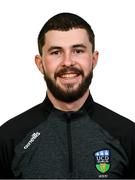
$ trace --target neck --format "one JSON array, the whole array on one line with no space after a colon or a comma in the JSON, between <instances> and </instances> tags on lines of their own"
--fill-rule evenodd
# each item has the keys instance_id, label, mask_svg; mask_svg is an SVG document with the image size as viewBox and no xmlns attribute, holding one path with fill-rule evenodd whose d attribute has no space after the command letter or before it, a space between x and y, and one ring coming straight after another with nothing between
<instances>
[{"instance_id":1,"label":"neck","mask_svg":"<svg viewBox=\"0 0 135 180\"><path fill-rule=\"evenodd\" d=\"M76 111L80 109L82 107L89 95L89 88L82 97L75 101L70 103L64 102L59 100L55 98L49 90L47 92L48 97L55 108L63 111Z\"/></svg>"}]
</instances>

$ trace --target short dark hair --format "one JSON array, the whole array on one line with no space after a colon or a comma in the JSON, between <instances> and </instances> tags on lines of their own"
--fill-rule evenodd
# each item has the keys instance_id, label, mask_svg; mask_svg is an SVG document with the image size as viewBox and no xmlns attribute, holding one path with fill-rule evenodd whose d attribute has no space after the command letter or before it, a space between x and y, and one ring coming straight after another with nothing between
<instances>
[{"instance_id":1,"label":"short dark hair","mask_svg":"<svg viewBox=\"0 0 135 180\"><path fill-rule=\"evenodd\" d=\"M95 36L93 31L90 25L83 19L79 16L75 14L69 13L61 13L54 16L47 21L42 28L38 36L38 47L40 55L42 55L42 49L45 43L45 33L46 33L51 30L54 30L67 31L74 28L76 29L78 28L85 29L87 31L89 38L90 43L91 41L92 47L92 51L94 51L95 47Z\"/></svg>"}]
</instances>

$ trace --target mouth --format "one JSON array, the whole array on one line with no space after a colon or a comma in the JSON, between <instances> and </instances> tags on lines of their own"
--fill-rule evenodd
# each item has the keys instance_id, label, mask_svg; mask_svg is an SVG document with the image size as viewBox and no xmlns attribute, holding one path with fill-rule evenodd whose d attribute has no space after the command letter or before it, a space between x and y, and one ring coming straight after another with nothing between
<instances>
[{"instance_id":1,"label":"mouth","mask_svg":"<svg viewBox=\"0 0 135 180\"><path fill-rule=\"evenodd\" d=\"M70 79L75 78L80 75L79 73L69 72L65 73L63 73L58 75L58 77L66 79Z\"/></svg>"},{"instance_id":2,"label":"mouth","mask_svg":"<svg viewBox=\"0 0 135 180\"><path fill-rule=\"evenodd\" d=\"M71 84L69 85L77 84L81 82L84 74L82 70L74 67L68 67L64 68L58 71L55 75L55 79L59 80L58 81L58 83L60 83L62 85L67 85Z\"/></svg>"},{"instance_id":3,"label":"mouth","mask_svg":"<svg viewBox=\"0 0 135 180\"><path fill-rule=\"evenodd\" d=\"M68 86L66 85L72 85L72 86L76 84L76 86L79 82L79 85L82 80L82 77L80 73L70 72L62 74L61 73L58 77L57 75L57 82L60 83L60 84L66 86L64 85Z\"/></svg>"},{"instance_id":4,"label":"mouth","mask_svg":"<svg viewBox=\"0 0 135 180\"><path fill-rule=\"evenodd\" d=\"M60 70L57 72L56 71L55 78L59 77L62 78L73 78L78 76L81 75L83 76L84 74L82 70L74 67L69 67L67 68L67 67Z\"/></svg>"}]
</instances>

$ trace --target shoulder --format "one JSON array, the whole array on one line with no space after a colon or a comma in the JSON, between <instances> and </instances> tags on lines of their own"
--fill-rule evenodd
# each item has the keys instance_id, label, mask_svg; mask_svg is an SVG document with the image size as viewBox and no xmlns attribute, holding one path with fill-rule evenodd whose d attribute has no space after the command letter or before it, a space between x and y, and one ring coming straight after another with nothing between
<instances>
[{"instance_id":1,"label":"shoulder","mask_svg":"<svg viewBox=\"0 0 135 180\"><path fill-rule=\"evenodd\" d=\"M14 154L14 150L17 144L21 142L26 135L33 129L35 128L41 123L48 118L46 117L48 116L51 109L48 108L49 106L47 101L45 99L44 102L40 104L35 106L30 109L11 119L4 123L0 128L0 170L1 168L0 174L0 178L3 177L9 178L14 177L11 171L11 166Z\"/></svg>"},{"instance_id":2,"label":"shoulder","mask_svg":"<svg viewBox=\"0 0 135 180\"><path fill-rule=\"evenodd\" d=\"M92 119L95 121L103 128L112 136L120 141L121 144L127 153L129 158L129 159L134 155L135 147L135 123L127 118L97 103L94 103L94 113L93 111ZM134 159L134 163L135 161L135 156L131 158Z\"/></svg>"},{"instance_id":3,"label":"shoulder","mask_svg":"<svg viewBox=\"0 0 135 180\"><path fill-rule=\"evenodd\" d=\"M14 117L3 124L0 128L0 140L3 139L5 140L3 141L10 139L20 139L32 129L34 128L45 120L48 114L49 114L47 105L48 105L45 101L40 104L37 105L22 113L15 117Z\"/></svg>"},{"instance_id":4,"label":"shoulder","mask_svg":"<svg viewBox=\"0 0 135 180\"><path fill-rule=\"evenodd\" d=\"M121 145L125 151L128 157L129 161L129 166L127 172L130 178L131 176L131 178L135 177L134 165L135 163L135 154L134 156L135 148L135 123L127 118L99 104L94 102L93 105L93 110L92 119L96 122L112 136L119 141Z\"/></svg>"},{"instance_id":5,"label":"shoulder","mask_svg":"<svg viewBox=\"0 0 135 180\"><path fill-rule=\"evenodd\" d=\"M39 113L40 115L39 110L39 105L36 106L20 114L15 117L14 117L3 124L0 128L0 137L6 138L6 136L7 136L11 137L16 136L22 132L25 131L27 131L27 129L31 128L34 123L35 119L36 121L36 117Z\"/></svg>"},{"instance_id":6,"label":"shoulder","mask_svg":"<svg viewBox=\"0 0 135 180\"><path fill-rule=\"evenodd\" d=\"M107 128L112 129L113 133L115 129L119 130L122 133L130 131L130 130L135 128L135 123L127 118L109 109L108 108L101 105L97 103L94 103L94 111L93 116L94 120L98 122L102 125Z\"/></svg>"}]
</instances>

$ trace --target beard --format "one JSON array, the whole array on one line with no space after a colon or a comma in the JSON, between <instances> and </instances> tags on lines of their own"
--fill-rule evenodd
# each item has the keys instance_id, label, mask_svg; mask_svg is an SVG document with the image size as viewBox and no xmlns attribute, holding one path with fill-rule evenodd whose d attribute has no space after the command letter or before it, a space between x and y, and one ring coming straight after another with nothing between
<instances>
[{"instance_id":1,"label":"beard","mask_svg":"<svg viewBox=\"0 0 135 180\"><path fill-rule=\"evenodd\" d=\"M88 89L91 83L93 76L93 69L92 69L87 76L84 77L84 75L83 71L79 71L83 78L82 82L80 83L76 89L73 89L73 84L67 84L66 89L67 90L64 90L58 85L44 72L44 79L46 82L47 87L56 99L57 99L64 102L70 103L75 101L82 97L84 94ZM57 78L57 74L55 74L55 79ZM79 72L78 71L77 68L75 71ZM62 71L63 73L63 70Z\"/></svg>"}]
</instances>

